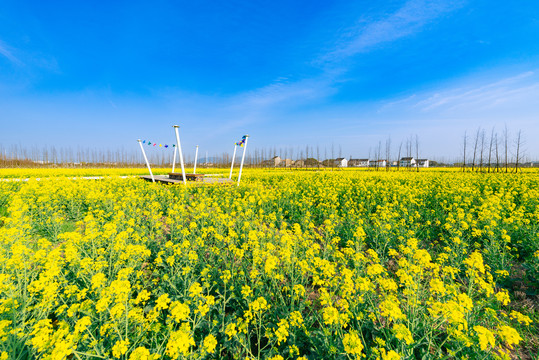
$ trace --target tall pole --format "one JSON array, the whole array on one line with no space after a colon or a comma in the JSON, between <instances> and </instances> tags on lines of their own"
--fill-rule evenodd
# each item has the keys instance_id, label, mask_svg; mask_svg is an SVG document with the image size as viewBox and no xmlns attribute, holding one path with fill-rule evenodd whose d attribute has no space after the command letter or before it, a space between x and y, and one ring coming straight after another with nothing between
<instances>
[{"instance_id":1,"label":"tall pole","mask_svg":"<svg viewBox=\"0 0 539 360\"><path fill-rule=\"evenodd\" d=\"M198 151L199 147L200 146L196 145L196 151L195 156L194 167L193 174L196 174L196 169L197 163Z\"/></svg>"},{"instance_id":2,"label":"tall pole","mask_svg":"<svg viewBox=\"0 0 539 360\"><path fill-rule=\"evenodd\" d=\"M175 132L180 161L182 173L183 180L185 187L186 185L186 178L184 165L183 156L182 152L180 139L179 134L179 125L173 125Z\"/></svg>"},{"instance_id":3,"label":"tall pole","mask_svg":"<svg viewBox=\"0 0 539 360\"><path fill-rule=\"evenodd\" d=\"M229 179L231 179L233 171L234 162L237 148L237 147L236 143L234 146L234 150L232 160L230 172Z\"/></svg>"},{"instance_id":4,"label":"tall pole","mask_svg":"<svg viewBox=\"0 0 539 360\"><path fill-rule=\"evenodd\" d=\"M142 141L139 139L137 140L139 144L148 169L151 177L152 178L152 182L155 182L155 180L152 172L151 169L149 162L145 153L144 146L143 148Z\"/></svg>"},{"instance_id":5,"label":"tall pole","mask_svg":"<svg viewBox=\"0 0 539 360\"><path fill-rule=\"evenodd\" d=\"M177 152L177 148L175 146L174 148L174 153L172 167L172 172L173 174L175 170L176 156Z\"/></svg>"},{"instance_id":6,"label":"tall pole","mask_svg":"<svg viewBox=\"0 0 539 360\"><path fill-rule=\"evenodd\" d=\"M245 140L244 149L243 151L241 163L239 172L238 181L237 185L239 186L240 180L241 178L242 170L244 162L247 145L249 135L245 135Z\"/></svg>"}]
</instances>

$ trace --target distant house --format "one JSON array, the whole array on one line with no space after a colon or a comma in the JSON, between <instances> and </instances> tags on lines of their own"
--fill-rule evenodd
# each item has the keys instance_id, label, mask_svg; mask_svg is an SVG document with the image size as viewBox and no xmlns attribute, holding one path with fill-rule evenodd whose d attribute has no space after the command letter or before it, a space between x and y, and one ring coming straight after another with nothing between
<instances>
[{"instance_id":1,"label":"distant house","mask_svg":"<svg viewBox=\"0 0 539 360\"><path fill-rule=\"evenodd\" d=\"M417 167L421 167L428 168L429 166L429 160L427 159L417 159L416 165Z\"/></svg>"},{"instance_id":2,"label":"distant house","mask_svg":"<svg viewBox=\"0 0 539 360\"><path fill-rule=\"evenodd\" d=\"M282 164L282 159L278 156L274 156L274 157L268 160L266 160L262 161L262 165L266 167L276 167Z\"/></svg>"},{"instance_id":3,"label":"distant house","mask_svg":"<svg viewBox=\"0 0 539 360\"><path fill-rule=\"evenodd\" d=\"M378 160L371 160L370 163L369 167L386 167L387 163L387 161L382 159Z\"/></svg>"},{"instance_id":4,"label":"distant house","mask_svg":"<svg viewBox=\"0 0 539 360\"><path fill-rule=\"evenodd\" d=\"M345 158L338 158L334 160L334 165L338 167L348 167L348 160Z\"/></svg>"},{"instance_id":5,"label":"distant house","mask_svg":"<svg viewBox=\"0 0 539 360\"><path fill-rule=\"evenodd\" d=\"M400 167L415 167L416 163L416 160L412 157L402 157L400 160Z\"/></svg>"},{"instance_id":6,"label":"distant house","mask_svg":"<svg viewBox=\"0 0 539 360\"><path fill-rule=\"evenodd\" d=\"M369 165L369 159L350 159L348 162L348 166L351 167L368 167Z\"/></svg>"},{"instance_id":7,"label":"distant house","mask_svg":"<svg viewBox=\"0 0 539 360\"><path fill-rule=\"evenodd\" d=\"M294 163L295 162L291 159L281 159L281 160L278 166L289 167L293 165Z\"/></svg>"}]
</instances>

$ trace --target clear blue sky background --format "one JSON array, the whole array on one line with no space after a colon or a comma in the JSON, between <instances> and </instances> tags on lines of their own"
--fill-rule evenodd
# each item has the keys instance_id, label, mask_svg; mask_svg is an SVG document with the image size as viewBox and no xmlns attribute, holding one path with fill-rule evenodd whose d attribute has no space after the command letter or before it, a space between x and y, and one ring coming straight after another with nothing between
<instances>
[{"instance_id":1,"label":"clear blue sky background","mask_svg":"<svg viewBox=\"0 0 539 360\"><path fill-rule=\"evenodd\" d=\"M539 2L535 1L312 1L87 1L3 1L0 5L0 143L5 147L15 144L29 147L46 145L136 149L136 138L169 143L174 140L171 124L180 124L183 145L190 151L199 143L201 151L217 152L232 151L232 144L248 132L251 147L303 147L307 144L329 149L341 145L343 156L366 157L373 148L391 136L394 149L410 135L419 135L421 156L450 158L460 156L463 131L475 132L478 127L501 132L506 124L511 136L521 129L525 137L527 154L534 159L539 158L539 58Z\"/></svg>"}]
</instances>

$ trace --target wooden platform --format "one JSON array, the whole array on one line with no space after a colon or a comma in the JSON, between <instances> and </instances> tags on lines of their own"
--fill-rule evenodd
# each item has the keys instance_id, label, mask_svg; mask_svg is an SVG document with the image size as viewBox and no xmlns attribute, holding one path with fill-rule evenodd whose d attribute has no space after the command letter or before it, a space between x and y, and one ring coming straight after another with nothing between
<instances>
[{"instance_id":1,"label":"wooden platform","mask_svg":"<svg viewBox=\"0 0 539 360\"><path fill-rule=\"evenodd\" d=\"M179 179L173 179L166 175L154 175L155 182L158 182L168 184L183 184L181 173ZM222 183L224 184L229 183L233 181L227 178L205 177L200 177L193 182L204 183ZM147 181L152 181L151 175L144 175L139 178L141 178ZM186 173L186 177L189 182L194 180L190 180Z\"/></svg>"},{"instance_id":2,"label":"wooden platform","mask_svg":"<svg viewBox=\"0 0 539 360\"><path fill-rule=\"evenodd\" d=\"M203 175L205 174L185 174L187 181L203 181L205 176ZM183 176L182 173L169 173L169 179L178 180L183 180Z\"/></svg>"}]
</instances>

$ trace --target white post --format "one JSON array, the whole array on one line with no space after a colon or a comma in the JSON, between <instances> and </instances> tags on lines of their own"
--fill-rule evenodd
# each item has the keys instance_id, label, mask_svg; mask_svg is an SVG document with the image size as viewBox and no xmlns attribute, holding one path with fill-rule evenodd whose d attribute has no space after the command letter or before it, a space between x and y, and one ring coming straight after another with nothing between
<instances>
[{"instance_id":1,"label":"white post","mask_svg":"<svg viewBox=\"0 0 539 360\"><path fill-rule=\"evenodd\" d=\"M196 151L195 156L194 167L193 174L196 174L196 169L197 163L198 151L199 147L200 146L196 145Z\"/></svg>"},{"instance_id":2,"label":"white post","mask_svg":"<svg viewBox=\"0 0 539 360\"><path fill-rule=\"evenodd\" d=\"M230 172L229 179L231 179L233 171L234 162L237 148L237 147L236 143L234 146L234 150L232 160Z\"/></svg>"},{"instance_id":3,"label":"white post","mask_svg":"<svg viewBox=\"0 0 539 360\"><path fill-rule=\"evenodd\" d=\"M150 173L151 179L152 177L152 182L155 182L155 180L152 172L151 169L149 162L145 153L145 152L144 148L140 139L137 140L139 144L141 149L147 166Z\"/></svg>"},{"instance_id":4,"label":"white post","mask_svg":"<svg viewBox=\"0 0 539 360\"><path fill-rule=\"evenodd\" d=\"M246 149L249 135L245 135L245 139L244 150L242 156L242 158L239 172L238 181L237 185L239 186L241 177L242 171L243 166L245 157Z\"/></svg>"},{"instance_id":5,"label":"white post","mask_svg":"<svg viewBox=\"0 0 539 360\"><path fill-rule=\"evenodd\" d=\"M177 125L173 125L175 132L180 161L183 179L184 184L186 187L186 177L185 173L183 157L180 140L178 128L180 127Z\"/></svg>"},{"instance_id":6,"label":"white post","mask_svg":"<svg viewBox=\"0 0 539 360\"><path fill-rule=\"evenodd\" d=\"M172 172L173 174L175 170L176 156L177 152L177 148L175 146L174 148L174 152L173 161L172 168Z\"/></svg>"}]
</instances>

